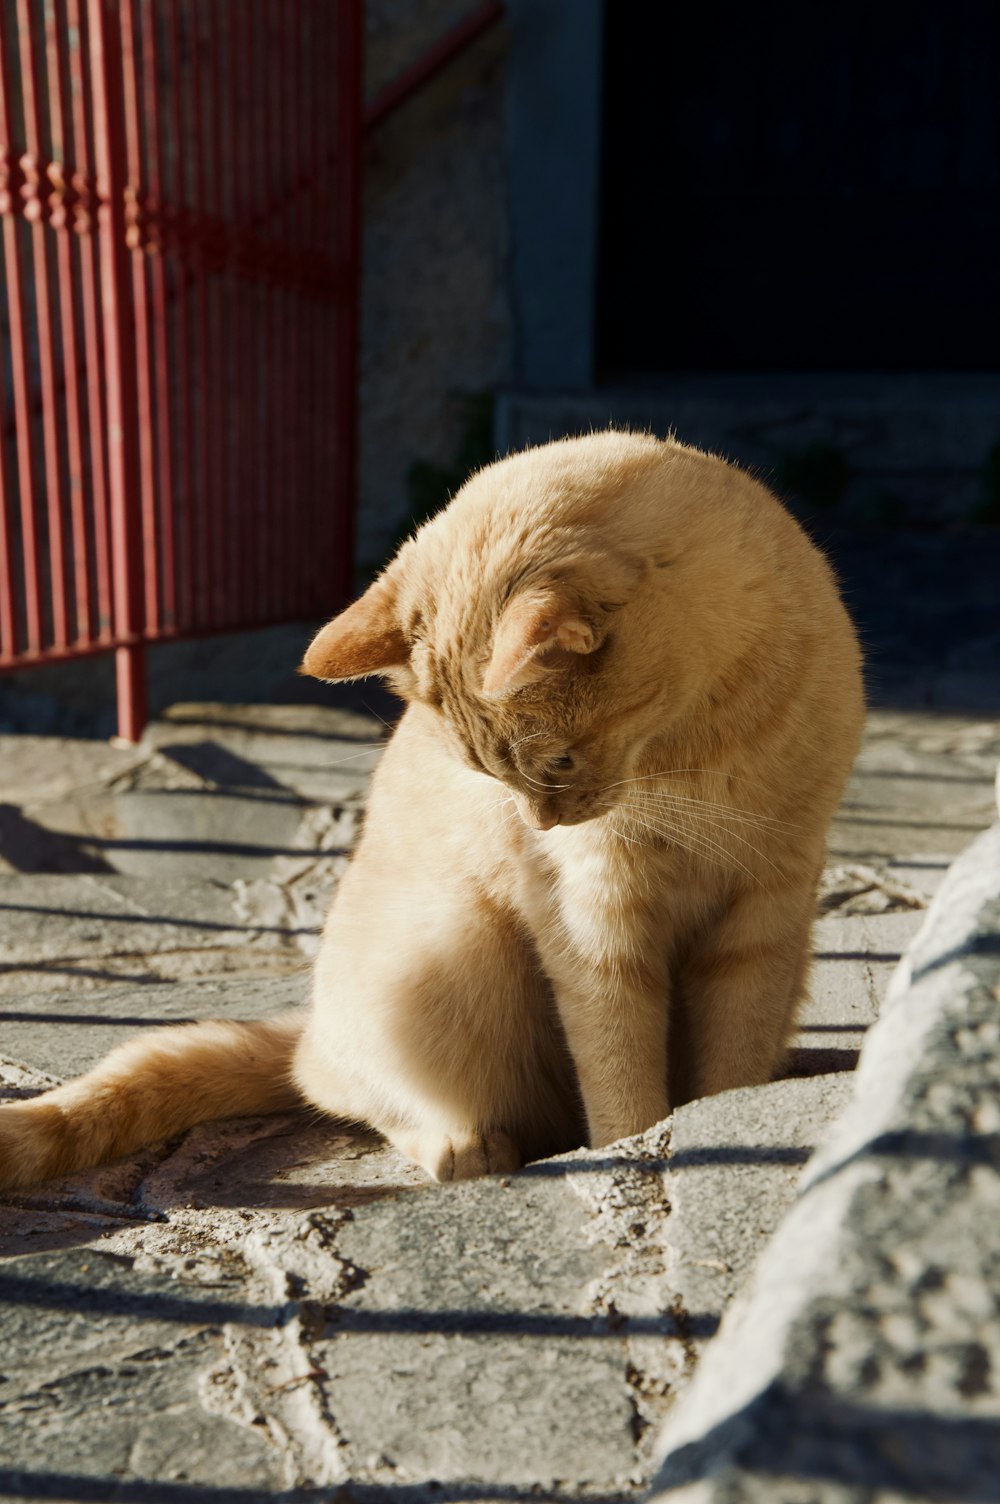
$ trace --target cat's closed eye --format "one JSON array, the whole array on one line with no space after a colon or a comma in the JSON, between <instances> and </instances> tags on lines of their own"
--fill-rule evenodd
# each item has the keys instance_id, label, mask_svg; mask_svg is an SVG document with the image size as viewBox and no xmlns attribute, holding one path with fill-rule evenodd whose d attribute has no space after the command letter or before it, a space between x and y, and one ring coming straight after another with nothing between
<instances>
[{"instance_id":1,"label":"cat's closed eye","mask_svg":"<svg viewBox=\"0 0 1000 1504\"><path fill-rule=\"evenodd\" d=\"M566 771L572 769L574 765L574 760L571 754L567 753L550 760L549 769L556 771Z\"/></svg>"}]
</instances>

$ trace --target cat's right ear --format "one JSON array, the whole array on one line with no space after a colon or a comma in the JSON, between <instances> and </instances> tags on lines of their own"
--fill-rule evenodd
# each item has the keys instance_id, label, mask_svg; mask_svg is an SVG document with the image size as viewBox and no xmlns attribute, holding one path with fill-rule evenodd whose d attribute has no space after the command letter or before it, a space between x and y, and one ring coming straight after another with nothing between
<instances>
[{"instance_id":1,"label":"cat's right ear","mask_svg":"<svg viewBox=\"0 0 1000 1504\"><path fill-rule=\"evenodd\" d=\"M391 575L382 575L363 595L320 630L306 652L300 670L304 674L328 681L343 681L387 672L408 663L410 648L399 622L397 611L397 587Z\"/></svg>"}]
</instances>

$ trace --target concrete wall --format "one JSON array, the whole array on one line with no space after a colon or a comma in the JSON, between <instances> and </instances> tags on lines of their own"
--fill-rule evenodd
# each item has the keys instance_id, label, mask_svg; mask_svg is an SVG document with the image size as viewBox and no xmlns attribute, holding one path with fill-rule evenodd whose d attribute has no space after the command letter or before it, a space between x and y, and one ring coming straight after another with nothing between
<instances>
[{"instance_id":1,"label":"concrete wall","mask_svg":"<svg viewBox=\"0 0 1000 1504\"><path fill-rule=\"evenodd\" d=\"M504 103L509 34L502 21L369 136L364 161L364 268L362 306L360 420L359 566L378 565L427 486L415 487L410 478L413 465L422 466L424 479L453 472L468 438L468 397L494 391L508 378L512 320L505 286L509 235ZM366 89L368 98L417 59L472 8L469 0L366 0Z\"/></svg>"}]
</instances>

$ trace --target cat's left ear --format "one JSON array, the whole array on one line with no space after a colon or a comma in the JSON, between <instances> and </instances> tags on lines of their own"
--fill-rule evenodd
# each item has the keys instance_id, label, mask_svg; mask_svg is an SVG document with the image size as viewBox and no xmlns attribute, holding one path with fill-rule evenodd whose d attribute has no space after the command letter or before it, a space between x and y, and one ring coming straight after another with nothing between
<instances>
[{"instance_id":1,"label":"cat's left ear","mask_svg":"<svg viewBox=\"0 0 1000 1504\"><path fill-rule=\"evenodd\" d=\"M385 574L375 581L365 594L321 629L310 644L299 672L328 681L347 680L387 672L408 662L410 647L398 620L396 583L391 574Z\"/></svg>"},{"instance_id":2,"label":"cat's left ear","mask_svg":"<svg viewBox=\"0 0 1000 1504\"><path fill-rule=\"evenodd\" d=\"M540 680L548 669L572 663L574 655L591 654L599 645L598 635L592 624L581 615L578 606L558 591L542 589L516 596L505 609L495 632L492 655L484 677L483 692L490 697L499 697Z\"/></svg>"}]
</instances>

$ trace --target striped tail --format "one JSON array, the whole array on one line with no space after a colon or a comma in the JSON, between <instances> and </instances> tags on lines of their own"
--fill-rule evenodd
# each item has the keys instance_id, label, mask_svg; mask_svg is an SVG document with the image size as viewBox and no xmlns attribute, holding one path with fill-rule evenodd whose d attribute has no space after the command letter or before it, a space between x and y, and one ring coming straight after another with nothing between
<instances>
[{"instance_id":1,"label":"striped tail","mask_svg":"<svg viewBox=\"0 0 1000 1504\"><path fill-rule=\"evenodd\" d=\"M205 1120L249 1114L264 1114L289 1109L303 1100L291 1080L291 1059L308 1014L304 1009L259 1022L213 1021L159 1029L119 1046L86 1074L27 1102L0 1105L0 1188L19 1187L94 1166L168 1138Z\"/></svg>"}]
</instances>

